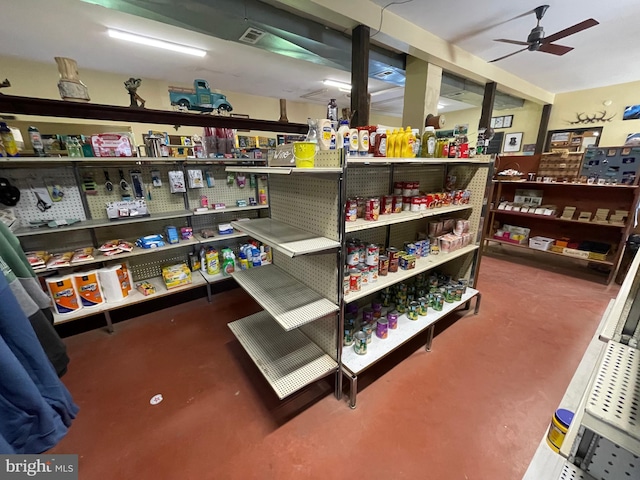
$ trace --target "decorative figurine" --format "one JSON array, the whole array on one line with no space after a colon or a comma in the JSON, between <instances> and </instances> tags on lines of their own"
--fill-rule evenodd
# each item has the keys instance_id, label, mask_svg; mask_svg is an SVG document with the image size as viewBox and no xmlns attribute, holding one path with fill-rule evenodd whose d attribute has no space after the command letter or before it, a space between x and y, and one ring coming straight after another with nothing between
<instances>
[{"instance_id":1,"label":"decorative figurine","mask_svg":"<svg viewBox=\"0 0 640 480\"><path fill-rule=\"evenodd\" d=\"M193 110L203 112L211 112L216 109L219 112L231 112L232 108L225 95L211 92L207 81L202 79L196 79L194 82L194 88L185 88L169 86L169 93L171 105L177 106L182 110Z\"/></svg>"},{"instance_id":2,"label":"decorative figurine","mask_svg":"<svg viewBox=\"0 0 640 480\"><path fill-rule=\"evenodd\" d=\"M289 122L287 116L286 103L286 99L279 99L280 105L280 117L278 121L280 122L287 123Z\"/></svg>"},{"instance_id":3,"label":"decorative figurine","mask_svg":"<svg viewBox=\"0 0 640 480\"><path fill-rule=\"evenodd\" d=\"M59 92L62 99L64 100L80 102L88 102L90 99L87 86L83 84L79 78L79 74L77 68L77 62L71 58L59 57L54 57L57 64L60 75L60 79L58 83Z\"/></svg>"},{"instance_id":4,"label":"decorative figurine","mask_svg":"<svg viewBox=\"0 0 640 480\"><path fill-rule=\"evenodd\" d=\"M130 98L130 108L145 108L145 100L137 94L137 90L141 85L141 79L136 79L131 77L126 81L124 83L125 87L129 94ZM140 102L140 104L137 103Z\"/></svg>"},{"instance_id":5,"label":"decorative figurine","mask_svg":"<svg viewBox=\"0 0 640 480\"><path fill-rule=\"evenodd\" d=\"M5 80L0 83L0 88L6 88L11 86L11 84L9 80L5 78ZM0 91L0 95L2 94Z\"/></svg>"}]
</instances>

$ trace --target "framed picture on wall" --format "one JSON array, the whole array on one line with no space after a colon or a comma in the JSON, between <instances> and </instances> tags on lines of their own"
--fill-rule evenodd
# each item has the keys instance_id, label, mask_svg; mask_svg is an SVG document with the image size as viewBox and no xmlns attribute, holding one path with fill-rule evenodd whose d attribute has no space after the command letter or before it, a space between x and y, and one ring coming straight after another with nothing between
<instances>
[{"instance_id":1,"label":"framed picture on wall","mask_svg":"<svg viewBox=\"0 0 640 480\"><path fill-rule=\"evenodd\" d=\"M492 117L490 122L490 126L491 128L495 128L496 127L495 122L496 124L496 118L498 117Z\"/></svg>"},{"instance_id":2,"label":"framed picture on wall","mask_svg":"<svg viewBox=\"0 0 640 480\"><path fill-rule=\"evenodd\" d=\"M505 134L505 137L503 149L504 152L518 152L521 150L521 146L522 142L523 132L518 132L516 133L509 133Z\"/></svg>"},{"instance_id":3,"label":"framed picture on wall","mask_svg":"<svg viewBox=\"0 0 640 480\"><path fill-rule=\"evenodd\" d=\"M504 117L495 117L495 127L493 128L503 128L503 123Z\"/></svg>"},{"instance_id":4,"label":"framed picture on wall","mask_svg":"<svg viewBox=\"0 0 640 480\"><path fill-rule=\"evenodd\" d=\"M513 123L513 115L508 115L503 117L503 128L511 128Z\"/></svg>"}]
</instances>

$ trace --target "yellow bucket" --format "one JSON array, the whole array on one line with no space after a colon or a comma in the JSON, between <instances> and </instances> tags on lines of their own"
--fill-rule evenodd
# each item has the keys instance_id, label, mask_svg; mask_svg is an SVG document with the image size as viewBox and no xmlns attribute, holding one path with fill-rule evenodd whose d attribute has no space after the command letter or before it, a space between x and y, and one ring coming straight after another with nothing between
<instances>
[{"instance_id":1,"label":"yellow bucket","mask_svg":"<svg viewBox=\"0 0 640 480\"><path fill-rule=\"evenodd\" d=\"M293 142L293 150L294 154L295 164L297 168L314 168L314 163L317 144L316 143L310 142Z\"/></svg>"}]
</instances>

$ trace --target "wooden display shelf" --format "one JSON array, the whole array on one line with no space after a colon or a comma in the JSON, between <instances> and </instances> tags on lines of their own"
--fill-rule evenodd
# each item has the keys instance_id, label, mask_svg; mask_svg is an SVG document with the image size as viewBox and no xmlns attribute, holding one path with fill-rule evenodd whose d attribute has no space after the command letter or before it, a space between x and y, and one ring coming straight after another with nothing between
<instances>
[{"instance_id":1,"label":"wooden display shelf","mask_svg":"<svg viewBox=\"0 0 640 480\"><path fill-rule=\"evenodd\" d=\"M561 253L548 250L540 250L531 248L526 244L519 244L503 240L492 238L487 237L484 241L490 242L494 242L510 246L517 248L523 248L531 251L549 254L559 256L565 258L577 260L588 263L595 263L612 266L615 264L612 260L598 260L594 259L586 258L575 257Z\"/></svg>"},{"instance_id":2,"label":"wooden display shelf","mask_svg":"<svg viewBox=\"0 0 640 480\"><path fill-rule=\"evenodd\" d=\"M532 218L551 221L555 221L569 223L576 223L582 225L594 226L611 227L620 229L626 227L626 225L620 225L607 223L591 222L584 222L572 219L566 219L552 215L546 215L526 213L517 211L500 209L491 209L490 212L498 214L503 214L517 216L528 218Z\"/></svg>"},{"instance_id":3,"label":"wooden display shelf","mask_svg":"<svg viewBox=\"0 0 640 480\"><path fill-rule=\"evenodd\" d=\"M493 183L507 184L532 185L542 187L552 186L575 187L600 188L632 189L637 189L639 185L611 184L605 184L605 185L581 183L563 182L542 182L522 180L500 180L496 179Z\"/></svg>"}]
</instances>

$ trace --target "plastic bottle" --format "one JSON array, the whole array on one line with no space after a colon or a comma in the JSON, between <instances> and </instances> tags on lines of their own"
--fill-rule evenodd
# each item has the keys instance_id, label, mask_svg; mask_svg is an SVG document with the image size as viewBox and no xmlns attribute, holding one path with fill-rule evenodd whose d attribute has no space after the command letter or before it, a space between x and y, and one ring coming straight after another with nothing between
<instances>
[{"instance_id":1,"label":"plastic bottle","mask_svg":"<svg viewBox=\"0 0 640 480\"><path fill-rule=\"evenodd\" d=\"M363 128L358 131L358 152L359 156L366 156L369 152L369 133L367 129Z\"/></svg>"},{"instance_id":2,"label":"plastic bottle","mask_svg":"<svg viewBox=\"0 0 640 480\"><path fill-rule=\"evenodd\" d=\"M266 205L267 203L267 197L266 193L264 189L260 189L259 192L259 204L262 205Z\"/></svg>"},{"instance_id":3,"label":"plastic bottle","mask_svg":"<svg viewBox=\"0 0 640 480\"><path fill-rule=\"evenodd\" d=\"M67 144L67 148L68 156L74 158L80 158L83 156L82 151L82 149L79 142L77 138L73 137L72 136Z\"/></svg>"},{"instance_id":4,"label":"plastic bottle","mask_svg":"<svg viewBox=\"0 0 640 480\"><path fill-rule=\"evenodd\" d=\"M239 259L240 269L243 270L248 270L249 267L247 258L245 253L244 252L240 252L239 255Z\"/></svg>"},{"instance_id":5,"label":"plastic bottle","mask_svg":"<svg viewBox=\"0 0 640 480\"><path fill-rule=\"evenodd\" d=\"M358 155L358 130L352 127L349 131L349 154L353 156Z\"/></svg>"},{"instance_id":6,"label":"plastic bottle","mask_svg":"<svg viewBox=\"0 0 640 480\"><path fill-rule=\"evenodd\" d=\"M18 150L13 134L5 122L0 122L0 138L4 146L4 150L7 157L15 157L19 156Z\"/></svg>"},{"instance_id":7,"label":"plastic bottle","mask_svg":"<svg viewBox=\"0 0 640 480\"><path fill-rule=\"evenodd\" d=\"M319 134L318 139L318 143L320 150L325 151L330 149L331 139L331 121L328 119L318 119L317 122Z\"/></svg>"},{"instance_id":8,"label":"plastic bottle","mask_svg":"<svg viewBox=\"0 0 640 480\"><path fill-rule=\"evenodd\" d=\"M421 148L421 137L419 131L419 129L412 129L412 133L414 138L413 155L414 158L420 156Z\"/></svg>"},{"instance_id":9,"label":"plastic bottle","mask_svg":"<svg viewBox=\"0 0 640 480\"><path fill-rule=\"evenodd\" d=\"M307 123L308 121L308 126L309 128L306 136L305 141L314 143L318 143L318 126L317 121L310 118L308 118Z\"/></svg>"},{"instance_id":10,"label":"plastic bottle","mask_svg":"<svg viewBox=\"0 0 640 480\"><path fill-rule=\"evenodd\" d=\"M329 150L336 150L337 148L337 134L336 130L335 130L332 125L331 130L331 137Z\"/></svg>"},{"instance_id":11,"label":"plastic bottle","mask_svg":"<svg viewBox=\"0 0 640 480\"><path fill-rule=\"evenodd\" d=\"M337 134L337 149L344 148L348 153L349 147L349 134L350 130L349 128L349 124L347 120L341 120L340 123ZM340 141L341 138L342 144Z\"/></svg>"},{"instance_id":12,"label":"plastic bottle","mask_svg":"<svg viewBox=\"0 0 640 480\"><path fill-rule=\"evenodd\" d=\"M374 157L386 157L386 151L387 147L386 144L387 140L386 129L378 129L376 133L375 139L374 152Z\"/></svg>"},{"instance_id":13,"label":"plastic bottle","mask_svg":"<svg viewBox=\"0 0 640 480\"><path fill-rule=\"evenodd\" d=\"M39 130L33 126L28 126L28 134L35 154L39 157L44 157L45 155L44 146Z\"/></svg>"},{"instance_id":14,"label":"plastic bottle","mask_svg":"<svg viewBox=\"0 0 640 480\"><path fill-rule=\"evenodd\" d=\"M259 267L262 265L260 251L256 246L251 247L252 255L252 263L253 267Z\"/></svg>"},{"instance_id":15,"label":"plastic bottle","mask_svg":"<svg viewBox=\"0 0 640 480\"><path fill-rule=\"evenodd\" d=\"M327 106L327 119L331 120L332 126L336 129L337 129L338 115L338 110L337 103L335 98L331 98Z\"/></svg>"},{"instance_id":16,"label":"plastic bottle","mask_svg":"<svg viewBox=\"0 0 640 480\"><path fill-rule=\"evenodd\" d=\"M423 144L422 153L422 157L427 158L434 158L436 155L436 135L434 127L428 125L425 129L422 140L422 146Z\"/></svg>"},{"instance_id":17,"label":"plastic bottle","mask_svg":"<svg viewBox=\"0 0 640 480\"><path fill-rule=\"evenodd\" d=\"M201 247L199 254L200 262L200 269L202 273L206 273L207 269L205 253L205 251L204 247Z\"/></svg>"},{"instance_id":18,"label":"plastic bottle","mask_svg":"<svg viewBox=\"0 0 640 480\"><path fill-rule=\"evenodd\" d=\"M410 126L408 126L405 131L405 138L403 146L403 157L407 158L411 158L415 157L415 153L414 149L416 140L412 130Z\"/></svg>"},{"instance_id":19,"label":"plastic bottle","mask_svg":"<svg viewBox=\"0 0 640 480\"><path fill-rule=\"evenodd\" d=\"M395 152L395 146L397 135L397 129L393 129L390 133L387 134L386 157L393 157Z\"/></svg>"},{"instance_id":20,"label":"plastic bottle","mask_svg":"<svg viewBox=\"0 0 640 480\"><path fill-rule=\"evenodd\" d=\"M222 270L223 276L230 276L235 270L235 256L232 250L228 248L222 250L223 259L222 266Z\"/></svg>"},{"instance_id":21,"label":"plastic bottle","mask_svg":"<svg viewBox=\"0 0 640 480\"><path fill-rule=\"evenodd\" d=\"M402 128L400 128L396 137L394 152L393 157L398 158L402 158L404 154L404 148L406 140L405 130Z\"/></svg>"}]
</instances>

